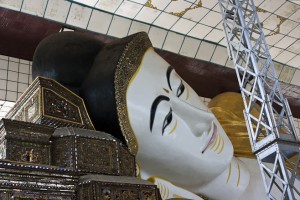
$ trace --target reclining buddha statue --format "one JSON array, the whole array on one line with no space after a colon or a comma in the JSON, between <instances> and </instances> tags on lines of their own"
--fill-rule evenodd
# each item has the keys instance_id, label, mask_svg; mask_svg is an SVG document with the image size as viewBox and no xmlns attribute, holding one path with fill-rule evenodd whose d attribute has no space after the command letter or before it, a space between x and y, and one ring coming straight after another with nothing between
<instances>
[{"instance_id":1,"label":"reclining buddha statue","mask_svg":"<svg viewBox=\"0 0 300 200\"><path fill-rule=\"evenodd\" d=\"M196 93L176 72L167 62L156 53L146 33L139 33L105 44L90 35L74 32L64 32L49 36L40 43L36 50L33 60L33 77L42 76L55 79L83 98L88 112L96 129L112 134L127 145L131 153L136 156L137 168L137 176L143 179L148 180L158 185L163 199L179 198L194 199L201 199L205 197L212 199L237 199L242 197L246 199L256 199L257 195L265 194L261 180L251 183L252 179L246 165L239 159L233 156L234 149L231 142L215 116L204 104ZM254 187L261 187L255 192L259 194L249 193L249 186Z\"/></svg>"}]
</instances>

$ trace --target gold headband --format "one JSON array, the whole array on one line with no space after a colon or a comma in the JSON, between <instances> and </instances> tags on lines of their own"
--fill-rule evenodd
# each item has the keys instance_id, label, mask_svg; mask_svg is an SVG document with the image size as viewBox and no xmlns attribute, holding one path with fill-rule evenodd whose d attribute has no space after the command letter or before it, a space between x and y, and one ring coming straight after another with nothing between
<instances>
[{"instance_id":1,"label":"gold headband","mask_svg":"<svg viewBox=\"0 0 300 200\"><path fill-rule=\"evenodd\" d=\"M136 138L130 124L128 112L127 108L126 97L127 88L134 74L138 68L142 61L144 54L149 47L152 47L151 41L149 40L148 36L144 31L135 35L132 39L125 47L120 58L116 67L115 75L114 79L115 89L116 104L119 123L122 133L126 141L130 152L135 156L138 150L138 146Z\"/></svg>"}]
</instances>

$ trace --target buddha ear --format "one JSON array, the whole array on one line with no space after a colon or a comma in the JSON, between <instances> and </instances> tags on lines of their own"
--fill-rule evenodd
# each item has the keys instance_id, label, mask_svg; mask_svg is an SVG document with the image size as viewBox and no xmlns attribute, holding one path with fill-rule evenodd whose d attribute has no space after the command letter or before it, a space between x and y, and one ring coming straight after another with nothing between
<instances>
[{"instance_id":1,"label":"buddha ear","mask_svg":"<svg viewBox=\"0 0 300 200\"><path fill-rule=\"evenodd\" d=\"M33 64L32 69L33 79L38 76L41 76L53 79L64 85L70 89L79 87L82 83L89 71L94 61L95 57L104 45L102 42L89 35L81 33L75 32L62 32L60 33L52 34L40 42L34 54L33 59Z\"/></svg>"}]
</instances>

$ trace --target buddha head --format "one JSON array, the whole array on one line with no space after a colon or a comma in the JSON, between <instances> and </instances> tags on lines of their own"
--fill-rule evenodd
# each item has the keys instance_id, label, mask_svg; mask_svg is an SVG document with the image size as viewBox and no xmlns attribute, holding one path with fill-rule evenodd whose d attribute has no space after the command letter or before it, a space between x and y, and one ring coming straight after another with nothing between
<instances>
[{"instance_id":1,"label":"buddha head","mask_svg":"<svg viewBox=\"0 0 300 200\"><path fill-rule=\"evenodd\" d=\"M170 65L155 52L146 33L138 33L102 46L94 57L92 64L83 78L70 87L84 99L88 111L96 129L110 133L125 142L132 154L136 155L136 160L142 171L150 176L161 177L177 185L189 187L198 186L212 180L220 174L228 167L233 155L233 147L226 134L215 117L200 99L196 93L176 72ZM35 75L47 76L63 83L64 81L48 75L47 70L56 73L62 66L37 66L33 60L33 70ZM34 57L42 60L43 55L37 50ZM71 71L62 76L68 76L68 80L72 79ZM43 50L43 41L38 48ZM78 68L85 67L84 64ZM81 39L77 38L77 42Z\"/></svg>"}]
</instances>

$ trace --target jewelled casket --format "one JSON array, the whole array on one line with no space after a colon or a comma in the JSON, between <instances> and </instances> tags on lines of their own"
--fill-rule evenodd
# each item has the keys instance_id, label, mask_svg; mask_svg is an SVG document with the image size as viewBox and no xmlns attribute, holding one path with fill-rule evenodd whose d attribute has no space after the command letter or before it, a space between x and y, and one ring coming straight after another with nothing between
<instances>
[{"instance_id":1,"label":"jewelled casket","mask_svg":"<svg viewBox=\"0 0 300 200\"><path fill-rule=\"evenodd\" d=\"M80 200L99 199L154 200L161 199L157 187L149 182L141 180L135 177L135 158L120 141L109 134L95 130L90 120L82 99L55 81L50 79L38 77L23 94L6 117L10 119L0 120L0 200L16 199L47 200Z\"/></svg>"},{"instance_id":2,"label":"jewelled casket","mask_svg":"<svg viewBox=\"0 0 300 200\"><path fill-rule=\"evenodd\" d=\"M141 180L135 177L135 160L133 155L129 153L128 149L112 136L106 133L97 131L70 127L59 128L55 130L51 127L26 122L22 122L6 119L1 120L1 136L4 138L2 148L5 152L1 155L11 155L0 159L0 200L19 199L62 200L68 200L109 199L124 199L128 200L145 199L153 200L160 199L160 195L156 186L149 182ZM117 175L111 176L106 174ZM12 146L12 150L8 147Z\"/></svg>"},{"instance_id":3,"label":"jewelled casket","mask_svg":"<svg viewBox=\"0 0 300 200\"><path fill-rule=\"evenodd\" d=\"M103 175L86 175L81 177L80 176L78 187L78 200L138 200L136 199L145 200L157 200L161 199L156 185L152 184L147 181L132 177L105 176Z\"/></svg>"},{"instance_id":4,"label":"jewelled casket","mask_svg":"<svg viewBox=\"0 0 300 200\"><path fill-rule=\"evenodd\" d=\"M54 80L41 77L37 77L19 99L11 110L6 116L6 118L29 122L46 125L54 127L63 127L70 126L91 129L95 130L86 110L83 100L78 96Z\"/></svg>"},{"instance_id":5,"label":"jewelled casket","mask_svg":"<svg viewBox=\"0 0 300 200\"><path fill-rule=\"evenodd\" d=\"M21 162L27 162L41 164L45 164L50 165L51 161L50 138L54 131L54 128L43 125L41 125L19 121L5 119L0 120L0 159L4 159L9 160Z\"/></svg>"},{"instance_id":6,"label":"jewelled casket","mask_svg":"<svg viewBox=\"0 0 300 200\"><path fill-rule=\"evenodd\" d=\"M119 140L108 134L103 132L71 127L57 128L52 136L52 156L53 154L52 164L58 166L72 169L77 172L88 173L93 173L128 176L135 176L135 159L133 155L129 153L129 151Z\"/></svg>"},{"instance_id":7,"label":"jewelled casket","mask_svg":"<svg viewBox=\"0 0 300 200\"><path fill-rule=\"evenodd\" d=\"M76 192L78 180L78 176L74 176L71 172L66 169L53 166L46 165L42 165L30 163L21 163L9 161L0 160L0 200L10 200L12 199L19 200L76 200Z\"/></svg>"}]
</instances>

